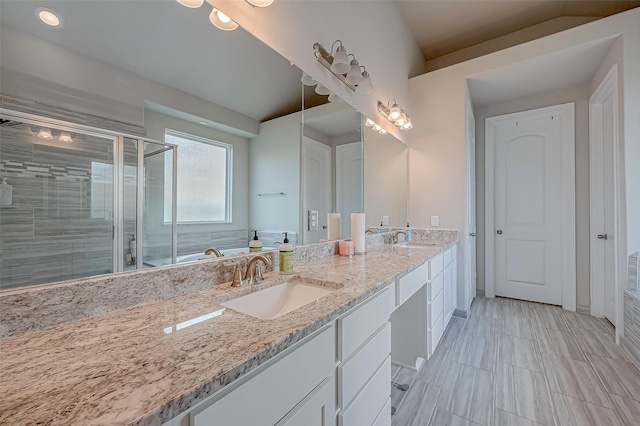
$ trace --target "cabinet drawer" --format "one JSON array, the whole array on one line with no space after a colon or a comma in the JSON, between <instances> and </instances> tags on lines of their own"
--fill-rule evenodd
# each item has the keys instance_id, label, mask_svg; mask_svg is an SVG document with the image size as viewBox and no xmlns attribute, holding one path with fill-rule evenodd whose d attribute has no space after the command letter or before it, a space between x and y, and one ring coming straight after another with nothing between
<instances>
[{"instance_id":1,"label":"cabinet drawer","mask_svg":"<svg viewBox=\"0 0 640 426\"><path fill-rule=\"evenodd\" d=\"M391 364L389 355L375 374L365 386L362 391L346 409L340 412L338 426L350 426L371 425L376 419L381 409L391 396Z\"/></svg>"},{"instance_id":2,"label":"cabinet drawer","mask_svg":"<svg viewBox=\"0 0 640 426\"><path fill-rule=\"evenodd\" d=\"M437 322L434 324L433 328L429 329L428 334L429 343L430 349L429 351L431 356L433 354L443 334L444 330L444 317L445 316L441 315Z\"/></svg>"},{"instance_id":3,"label":"cabinet drawer","mask_svg":"<svg viewBox=\"0 0 640 426\"><path fill-rule=\"evenodd\" d=\"M376 295L357 306L354 310L346 314L337 320L338 330L338 360L343 361L360 346L379 328L388 320L391 313L394 310L395 298L393 287L387 287Z\"/></svg>"},{"instance_id":4,"label":"cabinet drawer","mask_svg":"<svg viewBox=\"0 0 640 426\"><path fill-rule=\"evenodd\" d=\"M331 326L308 341L303 341L301 346L254 376L238 385L230 384L228 390L210 402L193 410L190 414L192 426L235 425L275 424L289 412L307 395L328 376L332 374L335 364L335 328ZM251 401L251 409L247 410L247 401ZM274 383L278 384L277 392L274 391Z\"/></svg>"},{"instance_id":5,"label":"cabinet drawer","mask_svg":"<svg viewBox=\"0 0 640 426\"><path fill-rule=\"evenodd\" d=\"M442 292L444 285L444 274L441 273L436 277L432 279L429 285L429 289L428 298L429 301L433 301L438 294Z\"/></svg>"},{"instance_id":6,"label":"cabinet drawer","mask_svg":"<svg viewBox=\"0 0 640 426\"><path fill-rule=\"evenodd\" d=\"M386 403L382 410L379 414L377 419L374 422L372 426L391 426L391 398L389 398Z\"/></svg>"},{"instance_id":7,"label":"cabinet drawer","mask_svg":"<svg viewBox=\"0 0 640 426\"><path fill-rule=\"evenodd\" d=\"M439 319L443 314L444 310L444 295L445 291L443 290L436 296L434 300L430 302L429 307L429 327L433 327Z\"/></svg>"},{"instance_id":8,"label":"cabinet drawer","mask_svg":"<svg viewBox=\"0 0 640 426\"><path fill-rule=\"evenodd\" d=\"M403 303L423 286L424 286L427 281L428 273L428 265L425 263L399 279L397 285L397 305L401 305Z\"/></svg>"},{"instance_id":9,"label":"cabinet drawer","mask_svg":"<svg viewBox=\"0 0 640 426\"><path fill-rule=\"evenodd\" d=\"M443 263L445 268L451 262L452 256L452 248L448 248L443 254Z\"/></svg>"},{"instance_id":10,"label":"cabinet drawer","mask_svg":"<svg viewBox=\"0 0 640 426\"><path fill-rule=\"evenodd\" d=\"M441 253L429 261L429 278L432 280L437 276L442 273L444 266L443 254Z\"/></svg>"},{"instance_id":11,"label":"cabinet drawer","mask_svg":"<svg viewBox=\"0 0 640 426\"><path fill-rule=\"evenodd\" d=\"M374 374L383 362L391 353L391 324L387 322L358 350L346 361L339 366L337 370L338 374L338 404L340 408L346 407Z\"/></svg>"}]
</instances>

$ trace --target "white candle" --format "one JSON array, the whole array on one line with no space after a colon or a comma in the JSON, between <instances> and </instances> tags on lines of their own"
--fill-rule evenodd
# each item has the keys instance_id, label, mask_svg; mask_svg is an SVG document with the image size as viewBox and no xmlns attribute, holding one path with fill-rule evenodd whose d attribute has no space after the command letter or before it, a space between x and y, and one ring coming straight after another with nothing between
<instances>
[{"instance_id":1,"label":"white candle","mask_svg":"<svg viewBox=\"0 0 640 426\"><path fill-rule=\"evenodd\" d=\"M354 249L355 253L365 253L365 213L351 213L351 239L354 243Z\"/></svg>"},{"instance_id":2,"label":"white candle","mask_svg":"<svg viewBox=\"0 0 640 426\"><path fill-rule=\"evenodd\" d=\"M329 213L327 222L328 226L327 233L328 231L328 240L336 240L340 239L341 229L341 217L340 213Z\"/></svg>"}]
</instances>

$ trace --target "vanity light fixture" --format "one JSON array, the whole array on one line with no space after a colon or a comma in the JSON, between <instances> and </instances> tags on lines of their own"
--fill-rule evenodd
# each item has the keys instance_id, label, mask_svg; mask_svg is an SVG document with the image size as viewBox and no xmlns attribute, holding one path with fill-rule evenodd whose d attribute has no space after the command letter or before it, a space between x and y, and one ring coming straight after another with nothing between
<instances>
[{"instance_id":1,"label":"vanity light fixture","mask_svg":"<svg viewBox=\"0 0 640 426\"><path fill-rule=\"evenodd\" d=\"M73 141L73 140L69 132L65 131L62 131L59 136L58 140L61 142L72 143Z\"/></svg>"},{"instance_id":2,"label":"vanity light fixture","mask_svg":"<svg viewBox=\"0 0 640 426\"><path fill-rule=\"evenodd\" d=\"M238 24L225 14L216 8L212 6L212 10L209 16L209 21L216 27L222 30L226 31L230 31L235 30L238 26ZM184 6L191 8L198 8L204 4L204 0L175 0L179 3ZM211 4L209 0L206 1Z\"/></svg>"},{"instance_id":3,"label":"vanity light fixture","mask_svg":"<svg viewBox=\"0 0 640 426\"><path fill-rule=\"evenodd\" d=\"M372 129L373 130L383 135L388 133L386 130L372 120L368 118L366 118L365 122L365 126L367 127L371 127Z\"/></svg>"},{"instance_id":4,"label":"vanity light fixture","mask_svg":"<svg viewBox=\"0 0 640 426\"><path fill-rule=\"evenodd\" d=\"M348 54L341 40L336 40L332 45L330 53L318 42L314 43L313 47L314 55L319 63L330 71L351 90L360 94L369 94L373 92L370 76L365 67L360 65L353 54ZM335 54L333 52L333 47L338 44ZM349 62L349 56L354 58Z\"/></svg>"},{"instance_id":5,"label":"vanity light fixture","mask_svg":"<svg viewBox=\"0 0 640 426\"><path fill-rule=\"evenodd\" d=\"M218 28L225 31L230 31L235 30L238 26L238 24L221 11L215 8L213 8L209 16L209 19L212 24Z\"/></svg>"},{"instance_id":6,"label":"vanity light fixture","mask_svg":"<svg viewBox=\"0 0 640 426\"><path fill-rule=\"evenodd\" d=\"M377 107L380 114L386 119L393 123L394 125L402 130L409 130L413 128L412 124L411 119L404 109L398 105L394 98L385 106L382 102L378 101ZM391 101L393 101L393 105L391 105Z\"/></svg>"},{"instance_id":7,"label":"vanity light fixture","mask_svg":"<svg viewBox=\"0 0 640 426\"><path fill-rule=\"evenodd\" d=\"M40 138L45 139L53 139L53 137L50 129L45 127L44 127L40 129L37 136Z\"/></svg>"},{"instance_id":8,"label":"vanity light fixture","mask_svg":"<svg viewBox=\"0 0 640 426\"><path fill-rule=\"evenodd\" d=\"M43 7L39 7L35 9L35 16L43 23L50 27L57 28L61 28L63 25L63 21L60 15L56 13L50 9Z\"/></svg>"}]
</instances>

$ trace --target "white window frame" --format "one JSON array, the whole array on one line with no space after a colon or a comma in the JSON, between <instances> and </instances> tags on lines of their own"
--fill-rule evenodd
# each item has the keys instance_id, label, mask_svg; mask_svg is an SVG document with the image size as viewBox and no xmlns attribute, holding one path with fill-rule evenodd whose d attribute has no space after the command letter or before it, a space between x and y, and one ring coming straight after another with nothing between
<instances>
[{"instance_id":1,"label":"white window frame","mask_svg":"<svg viewBox=\"0 0 640 426\"><path fill-rule=\"evenodd\" d=\"M226 174L225 219L220 221L177 221L178 225L218 224L232 224L232 202L233 168L233 145L200 136L187 133L172 129L165 128L165 143L167 135L187 139L196 142L210 145L226 149ZM179 147L177 144L176 149L179 153ZM179 180L178 169L176 175ZM165 223L170 224L165 219Z\"/></svg>"}]
</instances>

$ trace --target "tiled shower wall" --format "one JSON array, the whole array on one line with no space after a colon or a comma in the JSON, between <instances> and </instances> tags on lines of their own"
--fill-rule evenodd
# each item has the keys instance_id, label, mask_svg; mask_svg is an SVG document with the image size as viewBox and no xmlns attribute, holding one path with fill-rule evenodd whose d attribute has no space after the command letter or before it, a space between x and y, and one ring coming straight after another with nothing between
<instances>
[{"instance_id":1,"label":"tiled shower wall","mask_svg":"<svg viewBox=\"0 0 640 426\"><path fill-rule=\"evenodd\" d=\"M37 138L37 129L23 125L1 128L0 143L0 174L13 188L13 201L11 206L0 207L0 287L4 288L50 282L106 273L112 271L112 254L111 249L113 212L104 206L111 201L101 196L112 187L110 182L101 181L97 176L92 177L92 164L108 167L112 164L113 148L110 140L73 134L74 142L61 149L58 139L44 140ZM102 194L92 194L92 189L100 188Z\"/></svg>"}]
</instances>

